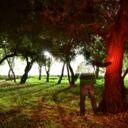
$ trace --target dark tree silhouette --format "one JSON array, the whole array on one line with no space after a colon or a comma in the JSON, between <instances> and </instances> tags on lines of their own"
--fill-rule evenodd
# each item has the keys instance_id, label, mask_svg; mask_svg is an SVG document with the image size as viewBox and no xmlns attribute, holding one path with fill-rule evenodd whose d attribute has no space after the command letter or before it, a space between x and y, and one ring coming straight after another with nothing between
<instances>
[{"instance_id":1,"label":"dark tree silhouette","mask_svg":"<svg viewBox=\"0 0 128 128\"><path fill-rule=\"evenodd\" d=\"M33 60L30 61L30 63L27 56L26 59L27 64L25 68L23 76L21 78L20 84L24 84L26 81L28 77L28 73L32 67L33 63Z\"/></svg>"},{"instance_id":2,"label":"dark tree silhouette","mask_svg":"<svg viewBox=\"0 0 128 128\"><path fill-rule=\"evenodd\" d=\"M63 76L65 64L65 63L64 61L63 65L60 77L58 83L59 84L60 84Z\"/></svg>"}]
</instances>

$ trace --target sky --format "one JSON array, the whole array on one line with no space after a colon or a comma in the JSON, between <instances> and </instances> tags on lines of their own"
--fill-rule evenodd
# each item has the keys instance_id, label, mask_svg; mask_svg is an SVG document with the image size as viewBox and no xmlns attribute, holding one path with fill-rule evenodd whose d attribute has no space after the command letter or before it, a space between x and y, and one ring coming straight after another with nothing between
<instances>
[{"instance_id":1,"label":"sky","mask_svg":"<svg viewBox=\"0 0 128 128\"><path fill-rule=\"evenodd\" d=\"M22 75L24 74L24 70L26 65L26 62L24 61L19 60L21 59L16 59L15 61L15 65L14 69L15 75ZM62 70L63 63L62 63L55 61L54 62L51 68L50 75L59 75L61 74L61 70ZM72 63L71 61L71 65L75 74L77 67L80 63L84 61L84 57L81 55L76 56L76 58ZM5 65L1 66L0 67L0 75L8 75L9 67L7 63ZM31 71L30 69L29 75L38 75L39 73L38 69L38 65L35 63L32 67ZM45 70L44 66L43 68L42 66L42 75L46 75ZM64 70L64 75L67 75L66 66ZM49 53L45 52L47 53L45 54L49 56Z\"/></svg>"}]
</instances>

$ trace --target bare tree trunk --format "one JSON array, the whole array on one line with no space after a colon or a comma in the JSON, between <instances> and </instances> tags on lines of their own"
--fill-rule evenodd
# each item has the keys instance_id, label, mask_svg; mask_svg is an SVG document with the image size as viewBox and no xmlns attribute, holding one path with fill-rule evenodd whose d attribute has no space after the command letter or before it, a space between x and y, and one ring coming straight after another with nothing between
<instances>
[{"instance_id":1,"label":"bare tree trunk","mask_svg":"<svg viewBox=\"0 0 128 128\"><path fill-rule=\"evenodd\" d=\"M46 82L49 82L49 71L46 71L47 77Z\"/></svg>"},{"instance_id":2,"label":"bare tree trunk","mask_svg":"<svg viewBox=\"0 0 128 128\"><path fill-rule=\"evenodd\" d=\"M74 82L74 73L72 68L70 64L69 65L69 69L71 73L71 86L74 87L75 87Z\"/></svg>"},{"instance_id":3,"label":"bare tree trunk","mask_svg":"<svg viewBox=\"0 0 128 128\"><path fill-rule=\"evenodd\" d=\"M70 78L69 67L67 63L67 71L68 79L71 87L71 82Z\"/></svg>"},{"instance_id":4,"label":"bare tree trunk","mask_svg":"<svg viewBox=\"0 0 128 128\"><path fill-rule=\"evenodd\" d=\"M62 70L61 75L57 84L60 84L62 79L64 70L65 65L65 61L62 68Z\"/></svg>"},{"instance_id":5,"label":"bare tree trunk","mask_svg":"<svg viewBox=\"0 0 128 128\"><path fill-rule=\"evenodd\" d=\"M41 80L42 69L42 65L38 64L39 74L39 78L37 79Z\"/></svg>"},{"instance_id":6,"label":"bare tree trunk","mask_svg":"<svg viewBox=\"0 0 128 128\"><path fill-rule=\"evenodd\" d=\"M32 68L33 62L32 61L30 62L29 63L27 59L27 63L24 74L23 75L21 78L20 84L24 84L26 81L28 77L28 74L31 68Z\"/></svg>"},{"instance_id":7,"label":"bare tree trunk","mask_svg":"<svg viewBox=\"0 0 128 128\"><path fill-rule=\"evenodd\" d=\"M41 80L41 73L42 73L41 69L39 69L39 80Z\"/></svg>"},{"instance_id":8,"label":"bare tree trunk","mask_svg":"<svg viewBox=\"0 0 128 128\"><path fill-rule=\"evenodd\" d=\"M8 58L6 58L7 61L10 69L13 75L14 81L15 83L16 81L15 74L12 67L12 64L10 64L10 62ZM7 52L5 46L3 46L3 49L5 53L6 56L7 54ZM13 63L14 59L13 57L12 63Z\"/></svg>"},{"instance_id":9,"label":"bare tree trunk","mask_svg":"<svg viewBox=\"0 0 128 128\"><path fill-rule=\"evenodd\" d=\"M9 68L8 75L9 80L11 77L11 70Z\"/></svg>"},{"instance_id":10,"label":"bare tree trunk","mask_svg":"<svg viewBox=\"0 0 128 128\"><path fill-rule=\"evenodd\" d=\"M11 73L12 71L14 82L16 82L15 74L12 67L12 64L14 60L14 57L11 64L10 61L7 59L8 64L10 68Z\"/></svg>"},{"instance_id":11,"label":"bare tree trunk","mask_svg":"<svg viewBox=\"0 0 128 128\"><path fill-rule=\"evenodd\" d=\"M50 69L46 67L46 66L45 64L45 69L47 77L46 75L46 82L49 82L49 71Z\"/></svg>"},{"instance_id":12,"label":"bare tree trunk","mask_svg":"<svg viewBox=\"0 0 128 128\"><path fill-rule=\"evenodd\" d=\"M46 82L49 82L50 70L51 67L53 63L52 62L52 58L48 58L46 62L45 63L45 69L47 77L46 78Z\"/></svg>"},{"instance_id":13,"label":"bare tree trunk","mask_svg":"<svg viewBox=\"0 0 128 128\"><path fill-rule=\"evenodd\" d=\"M95 71L96 75L96 79L100 78L99 77L99 67L96 66L96 73Z\"/></svg>"}]
</instances>

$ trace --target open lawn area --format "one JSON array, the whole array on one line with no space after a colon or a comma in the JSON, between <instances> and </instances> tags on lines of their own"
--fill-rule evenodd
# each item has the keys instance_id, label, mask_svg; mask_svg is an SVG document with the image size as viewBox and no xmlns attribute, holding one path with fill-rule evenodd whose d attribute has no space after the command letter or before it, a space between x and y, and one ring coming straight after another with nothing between
<instances>
[{"instance_id":1,"label":"open lawn area","mask_svg":"<svg viewBox=\"0 0 128 128\"><path fill-rule=\"evenodd\" d=\"M76 87L72 89L69 85L67 77L63 77L62 83L60 84L56 84L59 78L55 77L50 77L50 82L45 82L47 78L43 77L42 78L39 82L38 77L31 77L27 80L26 84L20 85L19 83L20 79L17 79L17 83L15 83L11 81L0 80L0 128L87 128L111 128L109 127L116 128L126 128L128 124L128 111L126 112L115 114L100 114L96 117L94 119L90 100L88 96L86 96L86 111L85 118L81 118L79 115L79 80L76 81ZM98 79L95 85L95 95L97 103L98 104L101 99L101 95L103 91L104 87L104 79ZM125 79L126 95L128 100L128 79Z\"/></svg>"}]
</instances>

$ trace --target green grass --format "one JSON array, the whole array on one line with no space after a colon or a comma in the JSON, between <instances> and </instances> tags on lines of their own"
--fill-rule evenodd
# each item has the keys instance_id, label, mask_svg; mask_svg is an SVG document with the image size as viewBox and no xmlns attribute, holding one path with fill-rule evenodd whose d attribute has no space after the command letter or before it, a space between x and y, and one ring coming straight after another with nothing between
<instances>
[{"instance_id":1,"label":"green grass","mask_svg":"<svg viewBox=\"0 0 128 128\"><path fill-rule=\"evenodd\" d=\"M33 104L34 106L34 101L40 100L44 100L44 101L56 103L69 105L72 104L76 105L75 101L69 104L67 101L74 98L75 99L79 98L79 80L76 81L76 88L74 89L68 88L70 87L68 81L66 77L64 77L61 84L56 84L58 80L58 78L56 77L52 77L50 78L50 82L46 82L46 78L44 77L42 77L42 81L41 79L39 82L38 77L31 77L27 80L26 84L20 85L19 83L20 79L17 79L17 83L15 84L14 82L6 81L1 81L0 90L0 108L2 111L11 109L11 106L23 106L27 104ZM101 99L101 95L103 91L104 87L104 79L100 79L96 81L95 88L96 100L100 100ZM128 79L125 79L126 88L128 88Z\"/></svg>"},{"instance_id":2,"label":"green grass","mask_svg":"<svg viewBox=\"0 0 128 128\"><path fill-rule=\"evenodd\" d=\"M50 82L47 83L44 77L43 77L41 81L40 81L36 78L29 78L26 83L27 84L20 85L19 82L20 81L18 78L17 83L16 85L15 83L8 81L3 83L0 87L0 108L3 110L11 109L11 106L22 106L33 102L39 100L44 99L42 100L53 102L59 102L61 101L60 98L65 97L62 99L70 98L68 97L73 97L73 93L77 93L78 91L78 87L76 91L77 92L71 92L71 89L69 89L68 93L66 96L64 91L68 90L69 86L68 81L66 80L62 80L63 84L56 84L58 79L56 78L53 80L51 77ZM78 97L78 94L77 95ZM63 103L63 100L62 101Z\"/></svg>"},{"instance_id":3,"label":"green grass","mask_svg":"<svg viewBox=\"0 0 128 128\"><path fill-rule=\"evenodd\" d=\"M12 128L17 126L17 125L21 127L28 127L37 126L38 122L33 121L30 117L31 115L27 114L30 110L32 108L36 107L38 101L41 101L52 104L55 104L67 106L68 108L69 113L71 112L73 108L79 109L79 80L76 81L76 87L73 89L70 88L67 77L64 77L61 84L56 84L58 80L58 77L51 77L49 82L46 82L46 78L42 76L42 80L38 81L38 77L32 77L32 76L27 80L26 84L21 85L19 84L20 80L21 79L17 79L17 83L15 83L11 81L7 81L1 80L0 83L0 108L1 118L0 122L1 126ZM95 88L95 92L96 100L99 101L101 100L101 95L103 91L104 87L104 79L100 79L96 81ZM63 124L52 122L52 125L49 125L49 122L45 121L46 122L42 125L47 128L58 128ZM86 97L86 109L91 110L90 100L89 99L87 95ZM125 79L124 83L126 84L126 88L128 88L128 79ZM128 93L128 89L126 89L127 95ZM6 119L7 117L7 120L3 120ZM12 115L15 114L15 116Z\"/></svg>"}]
</instances>

